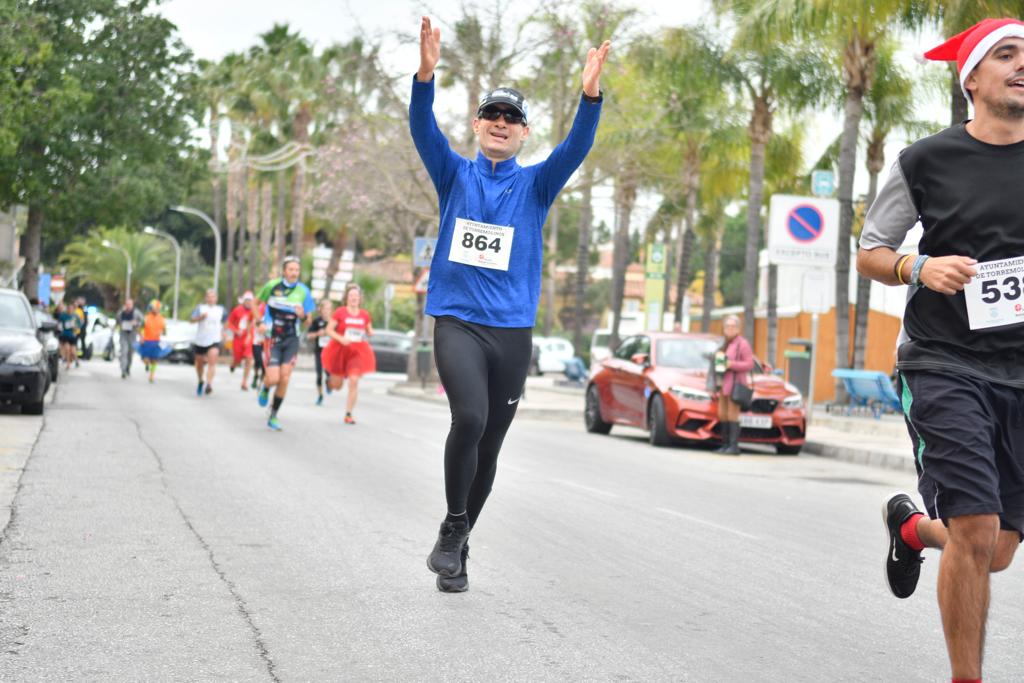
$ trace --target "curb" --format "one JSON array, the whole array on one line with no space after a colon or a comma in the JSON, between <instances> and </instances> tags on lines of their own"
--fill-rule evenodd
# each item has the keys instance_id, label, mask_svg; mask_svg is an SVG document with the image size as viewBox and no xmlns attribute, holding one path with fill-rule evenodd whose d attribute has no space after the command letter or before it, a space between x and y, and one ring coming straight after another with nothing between
<instances>
[{"instance_id":1,"label":"curb","mask_svg":"<svg viewBox=\"0 0 1024 683\"><path fill-rule=\"evenodd\" d=\"M532 407L524 405L516 411L516 419L523 419L553 421L572 421L582 419L582 414L581 410L569 409ZM417 386L404 385L393 385L386 390L389 395L448 407L448 402L445 395L436 393L436 390L429 388L425 390Z\"/></svg>"},{"instance_id":2,"label":"curb","mask_svg":"<svg viewBox=\"0 0 1024 683\"><path fill-rule=\"evenodd\" d=\"M815 456L833 459L856 464L865 465L906 472L916 472L915 462L910 456L893 452L880 451L807 440L804 445L804 451Z\"/></svg>"}]
</instances>

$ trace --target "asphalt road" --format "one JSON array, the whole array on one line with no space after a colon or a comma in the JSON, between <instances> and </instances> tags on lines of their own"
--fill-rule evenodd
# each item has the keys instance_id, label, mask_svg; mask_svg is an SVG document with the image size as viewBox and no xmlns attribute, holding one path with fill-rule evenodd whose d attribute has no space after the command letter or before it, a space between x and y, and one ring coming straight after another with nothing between
<instances>
[{"instance_id":1,"label":"asphalt road","mask_svg":"<svg viewBox=\"0 0 1024 683\"><path fill-rule=\"evenodd\" d=\"M914 490L912 475L805 456L727 458L696 450L651 448L639 432L616 428L609 437L586 434L581 422L516 421L506 441L494 493L471 539L470 592L458 596L438 593L424 562L444 513L441 462L448 417L443 407L386 395L389 378L367 378L354 427L341 424L343 402L337 394L315 408L311 373L299 373L280 415L285 432L270 433L252 392L240 393L234 376L222 371L213 395L197 399L189 367L161 367L156 384L120 379L115 365L93 360L64 378L20 482L9 525L0 541L0 679L15 681L88 680L379 681L937 681L949 679L934 591L938 555L928 554L918 594L903 602L889 596L881 573L886 547L879 511L884 496L894 489ZM1016 566L995 579L985 679L1020 680L1024 619L1024 579Z\"/></svg>"}]
</instances>

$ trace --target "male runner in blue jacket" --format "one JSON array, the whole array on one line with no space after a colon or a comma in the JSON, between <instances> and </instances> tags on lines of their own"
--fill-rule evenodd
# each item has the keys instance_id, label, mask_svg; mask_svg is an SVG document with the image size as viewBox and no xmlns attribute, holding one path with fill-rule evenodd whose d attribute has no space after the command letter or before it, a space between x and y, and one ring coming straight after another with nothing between
<instances>
[{"instance_id":1,"label":"male runner in blue jacket","mask_svg":"<svg viewBox=\"0 0 1024 683\"><path fill-rule=\"evenodd\" d=\"M438 192L440 217L437 246L432 260L426 312L436 318L434 347L439 376L449 399L453 422L445 446L445 485L448 512L427 563L443 592L461 592L468 588L465 562L468 555L467 539L493 484L498 453L521 397L532 350L532 332L539 298L543 248L542 230L549 208L592 147L601 109L600 74L611 43L589 50L583 73L583 93L572 130L543 163L522 167L515 158L528 134L528 107L522 94L512 88L497 88L484 95L472 124L481 150L473 160L456 155L437 126L432 110L435 68L440 56L440 32L423 16L420 35L420 67L414 78L410 108L410 131L417 150Z\"/></svg>"}]
</instances>

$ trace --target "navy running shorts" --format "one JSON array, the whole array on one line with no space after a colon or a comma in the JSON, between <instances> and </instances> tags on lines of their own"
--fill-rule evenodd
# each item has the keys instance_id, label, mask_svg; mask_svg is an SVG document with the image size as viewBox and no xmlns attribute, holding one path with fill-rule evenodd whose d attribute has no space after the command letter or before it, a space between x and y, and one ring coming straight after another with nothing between
<instances>
[{"instance_id":1,"label":"navy running shorts","mask_svg":"<svg viewBox=\"0 0 1024 683\"><path fill-rule=\"evenodd\" d=\"M1024 391L969 376L926 371L900 371L899 376L899 393L912 443L919 477L919 490L930 517L948 523L948 518L978 514L999 514L1002 528L1024 533Z\"/></svg>"},{"instance_id":2,"label":"navy running shorts","mask_svg":"<svg viewBox=\"0 0 1024 683\"><path fill-rule=\"evenodd\" d=\"M272 367L282 366L294 363L297 357L301 340L296 336L290 336L285 338L273 339L271 344L267 366Z\"/></svg>"}]
</instances>

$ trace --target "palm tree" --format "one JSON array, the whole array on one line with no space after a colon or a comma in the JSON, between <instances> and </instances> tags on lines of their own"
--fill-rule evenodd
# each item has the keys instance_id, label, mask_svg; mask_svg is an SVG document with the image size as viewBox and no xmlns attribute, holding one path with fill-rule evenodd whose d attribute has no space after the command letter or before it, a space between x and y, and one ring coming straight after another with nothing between
<instances>
[{"instance_id":1,"label":"palm tree","mask_svg":"<svg viewBox=\"0 0 1024 683\"><path fill-rule=\"evenodd\" d=\"M864 101L875 75L878 45L899 26L920 19L915 13L924 0L852 0L840 3L829 0L756 0L743 20L742 31L761 44L798 38L833 46L841 60L841 79L844 89L843 122L839 161L838 198L841 206L836 269L836 368L850 367L849 296L850 247L853 218L853 189L859 128L864 109ZM836 394L840 399L845 395L841 381L837 380Z\"/></svg>"},{"instance_id":2,"label":"palm tree","mask_svg":"<svg viewBox=\"0 0 1024 683\"><path fill-rule=\"evenodd\" d=\"M743 92L750 114L748 130L750 141L749 182L747 208L747 233L743 295L744 337L754 339L754 308L756 301L760 253L763 233L762 220L767 145L772 138L775 115L780 109L789 114L796 114L823 99L824 94L831 91L835 75L824 51L815 45L805 48L773 42L761 43L741 30L735 34L731 49L725 54L728 79ZM743 26L742 20L753 10L754 0L729 0L719 10ZM768 348L768 358L774 357L774 348ZM776 320L768 320L769 329L774 328Z\"/></svg>"},{"instance_id":3,"label":"palm tree","mask_svg":"<svg viewBox=\"0 0 1024 683\"><path fill-rule=\"evenodd\" d=\"M676 296L674 316L675 323L681 323L685 294L690 278L690 262L693 253L703 161L715 131L732 125L735 108L729 100L721 95L726 92L723 49L715 42L713 33L705 25L666 30L652 47L641 50L645 67L656 87L655 111L661 111L659 139L663 143L654 157L661 160L663 169L674 168L667 190L674 203L685 206L684 225L676 245Z\"/></svg>"},{"instance_id":4,"label":"palm tree","mask_svg":"<svg viewBox=\"0 0 1024 683\"><path fill-rule=\"evenodd\" d=\"M588 0L579 8L574 8L572 12L547 10L536 21L540 26L546 50L539 57L538 76L530 82L530 99L534 104L541 102L550 113L549 139L552 146L559 144L566 136L580 97L580 45L598 45L609 36L618 36L623 25L635 14L635 10L618 8L605 0ZM548 221L547 269L543 291L543 336L549 336L554 322L559 225L561 214L561 203L556 200L551 209ZM582 338L582 296L579 297L579 316L575 324ZM589 224L586 231L587 243L581 247L586 255L589 250Z\"/></svg>"},{"instance_id":5,"label":"palm tree","mask_svg":"<svg viewBox=\"0 0 1024 683\"><path fill-rule=\"evenodd\" d=\"M865 121L870 124L866 138L866 168L869 174L869 188L864 207L871 207L877 194L878 178L885 165L884 146L894 131L902 131L912 138L917 138L936 131L937 125L913 118L915 107L931 84L914 80L894 59L895 45L889 40L879 45L877 66L874 81L865 101ZM853 363L854 368L863 368L865 359L868 315L870 308L871 281L858 274L853 346L854 350Z\"/></svg>"},{"instance_id":6,"label":"palm tree","mask_svg":"<svg viewBox=\"0 0 1024 683\"><path fill-rule=\"evenodd\" d=\"M123 301L126 295L124 289L127 262L124 254L118 249L106 247L101 244L106 240L126 251L131 260L131 290L127 295L138 299L144 294L155 296L167 285L173 281L174 271L174 255L167 241L143 233L131 231L124 227L108 228L101 227L74 239L69 243L58 260L81 281L99 285L104 295L104 306L110 309L116 308L117 300Z\"/></svg>"}]
</instances>

